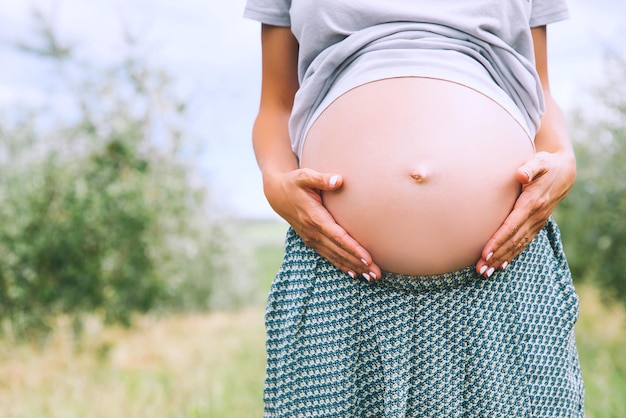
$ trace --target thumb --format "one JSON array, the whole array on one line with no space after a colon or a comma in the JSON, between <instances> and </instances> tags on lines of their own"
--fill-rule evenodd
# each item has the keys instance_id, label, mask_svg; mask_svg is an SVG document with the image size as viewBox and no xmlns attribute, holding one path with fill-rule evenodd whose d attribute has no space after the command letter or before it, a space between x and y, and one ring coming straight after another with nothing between
<instances>
[{"instance_id":1,"label":"thumb","mask_svg":"<svg viewBox=\"0 0 626 418\"><path fill-rule=\"evenodd\" d=\"M524 166L519 167L517 171L516 172L516 178L522 185L531 183L533 178L533 174L532 167L531 168L528 164L522 165Z\"/></svg>"},{"instance_id":2,"label":"thumb","mask_svg":"<svg viewBox=\"0 0 626 418\"><path fill-rule=\"evenodd\" d=\"M307 169L301 170L307 174L300 177L300 181L309 187L320 190L325 191L330 191L335 190L341 187L343 183L343 179L340 175L332 173L321 173L313 170Z\"/></svg>"},{"instance_id":3,"label":"thumb","mask_svg":"<svg viewBox=\"0 0 626 418\"><path fill-rule=\"evenodd\" d=\"M343 179L340 175L334 174L325 174L323 175L326 185L327 183L327 188L320 188L323 190L335 190L341 187L342 183L343 183Z\"/></svg>"},{"instance_id":4,"label":"thumb","mask_svg":"<svg viewBox=\"0 0 626 418\"><path fill-rule=\"evenodd\" d=\"M529 184L537 178L541 177L546 171L545 167L538 158L534 158L517 169L516 174L516 179L523 185Z\"/></svg>"}]
</instances>

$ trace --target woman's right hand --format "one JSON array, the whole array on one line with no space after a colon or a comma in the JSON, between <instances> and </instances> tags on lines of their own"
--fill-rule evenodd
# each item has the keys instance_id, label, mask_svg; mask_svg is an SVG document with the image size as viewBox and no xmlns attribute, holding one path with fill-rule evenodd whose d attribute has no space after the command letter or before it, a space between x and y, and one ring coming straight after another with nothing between
<instances>
[{"instance_id":1,"label":"woman's right hand","mask_svg":"<svg viewBox=\"0 0 626 418\"><path fill-rule=\"evenodd\" d=\"M264 174L264 191L269 203L276 212L289 223L296 233L302 238L306 245L312 248L338 268L355 279L358 275L369 281L379 279L382 275L380 268L374 264L370 254L337 223L323 204L321 192L331 192L340 189L343 184L343 179L340 175L329 173L321 173L306 167L283 173Z\"/></svg>"}]
</instances>

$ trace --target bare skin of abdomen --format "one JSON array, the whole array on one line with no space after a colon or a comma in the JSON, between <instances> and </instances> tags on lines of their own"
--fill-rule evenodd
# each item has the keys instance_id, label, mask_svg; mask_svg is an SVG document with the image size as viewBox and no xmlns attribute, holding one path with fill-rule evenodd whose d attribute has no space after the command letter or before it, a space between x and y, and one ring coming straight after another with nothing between
<instances>
[{"instance_id":1,"label":"bare skin of abdomen","mask_svg":"<svg viewBox=\"0 0 626 418\"><path fill-rule=\"evenodd\" d=\"M414 275L431 275L458 270L476 263L484 246L510 212L520 191L520 185L515 178L515 171L535 153L532 144L524 129L498 104L481 93L459 84L441 80L415 77L403 77L376 81L360 86L342 95L324 111L309 130L301 157L301 166L343 175L344 183L340 191L323 193L324 204L339 224L370 252L374 260L383 271Z\"/></svg>"}]
</instances>

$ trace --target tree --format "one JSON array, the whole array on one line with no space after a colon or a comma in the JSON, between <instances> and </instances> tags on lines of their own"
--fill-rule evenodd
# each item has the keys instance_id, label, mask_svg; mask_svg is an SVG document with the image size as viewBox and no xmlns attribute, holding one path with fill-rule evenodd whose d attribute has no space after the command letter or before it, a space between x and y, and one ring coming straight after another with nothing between
<instances>
[{"instance_id":1,"label":"tree","mask_svg":"<svg viewBox=\"0 0 626 418\"><path fill-rule=\"evenodd\" d=\"M599 285L606 297L626 303L626 116L626 60L618 57L612 57L607 60L606 83L597 88L596 103L575 113L572 118L572 133L577 154L578 172L577 181L570 194L562 203L556 214L563 230L566 251L575 277L579 280L590 280Z\"/></svg>"},{"instance_id":2,"label":"tree","mask_svg":"<svg viewBox=\"0 0 626 418\"><path fill-rule=\"evenodd\" d=\"M79 322L84 313L96 313L108 321L129 324L134 313L157 309L188 309L209 308L215 300L215 282L232 283L231 243L227 223L212 210L208 188L189 157L194 154L193 143L183 128L186 104L173 93L170 77L164 72L153 69L139 57L131 54L109 68L95 67L77 57L72 47L57 38L53 25L40 13L35 13L39 35L32 44L19 43L18 47L52 69L65 97L64 112L59 113L56 102L40 108L5 113L0 128L0 299L0 317L19 335L49 327L57 315L70 315Z\"/></svg>"}]
</instances>

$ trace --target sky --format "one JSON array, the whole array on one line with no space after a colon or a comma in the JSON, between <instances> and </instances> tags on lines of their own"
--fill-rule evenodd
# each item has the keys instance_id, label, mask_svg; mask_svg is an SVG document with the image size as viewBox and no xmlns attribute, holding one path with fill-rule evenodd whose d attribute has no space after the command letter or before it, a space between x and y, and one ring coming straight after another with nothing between
<instances>
[{"instance_id":1,"label":"sky","mask_svg":"<svg viewBox=\"0 0 626 418\"><path fill-rule=\"evenodd\" d=\"M18 105L35 106L49 100L48 73L37 62L22 56L8 45L12 42L32 36L32 10L35 6L51 17L62 38L75 45L81 55L93 62L105 66L116 59L124 43L124 29L135 35L150 54L149 61L173 75L178 92L191 103L188 129L206 145L206 152L201 158L214 199L220 208L234 215L255 218L277 218L263 196L261 179L251 147L251 130L258 106L260 87L260 25L242 17L245 0L0 0L0 109ZM569 0L571 19L552 25L549 29L549 61L552 93L566 112L580 106L593 86L602 82L603 56L608 50L626 56L626 2L622 0Z\"/></svg>"}]
</instances>

